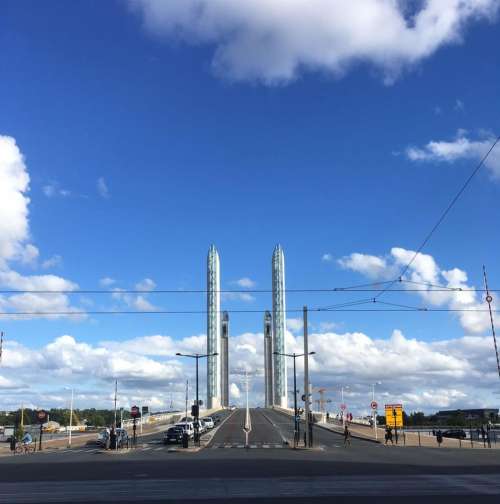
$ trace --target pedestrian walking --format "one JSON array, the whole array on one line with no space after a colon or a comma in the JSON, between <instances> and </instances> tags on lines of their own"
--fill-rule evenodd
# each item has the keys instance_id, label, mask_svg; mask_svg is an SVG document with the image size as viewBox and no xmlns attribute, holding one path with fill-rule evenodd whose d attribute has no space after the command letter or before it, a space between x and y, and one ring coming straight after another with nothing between
<instances>
[{"instance_id":1,"label":"pedestrian walking","mask_svg":"<svg viewBox=\"0 0 500 504\"><path fill-rule=\"evenodd\" d=\"M439 447L440 447L442 442L443 442L443 436L441 430L438 430L436 434L436 439Z\"/></svg>"},{"instance_id":2,"label":"pedestrian walking","mask_svg":"<svg viewBox=\"0 0 500 504\"><path fill-rule=\"evenodd\" d=\"M344 430L344 447L352 445L351 444L351 434L348 428L348 426L346 423Z\"/></svg>"},{"instance_id":3,"label":"pedestrian walking","mask_svg":"<svg viewBox=\"0 0 500 504\"><path fill-rule=\"evenodd\" d=\"M110 435L110 448L112 449L116 449L117 445L117 437L115 429L114 430L114 426L111 430Z\"/></svg>"},{"instance_id":4,"label":"pedestrian walking","mask_svg":"<svg viewBox=\"0 0 500 504\"><path fill-rule=\"evenodd\" d=\"M389 426L386 427L385 438L385 445L387 445L389 441L390 441L392 445L394 445L392 433L392 428Z\"/></svg>"}]
</instances>

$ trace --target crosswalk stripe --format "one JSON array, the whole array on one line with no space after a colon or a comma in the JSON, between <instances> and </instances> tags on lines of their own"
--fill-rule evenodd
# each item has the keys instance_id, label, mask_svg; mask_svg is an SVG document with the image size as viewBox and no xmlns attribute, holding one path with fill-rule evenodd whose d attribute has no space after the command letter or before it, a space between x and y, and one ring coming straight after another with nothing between
<instances>
[{"instance_id":1,"label":"crosswalk stripe","mask_svg":"<svg viewBox=\"0 0 500 504\"><path fill-rule=\"evenodd\" d=\"M154 451L158 451L166 449L163 447L158 447L160 448L155 448Z\"/></svg>"}]
</instances>

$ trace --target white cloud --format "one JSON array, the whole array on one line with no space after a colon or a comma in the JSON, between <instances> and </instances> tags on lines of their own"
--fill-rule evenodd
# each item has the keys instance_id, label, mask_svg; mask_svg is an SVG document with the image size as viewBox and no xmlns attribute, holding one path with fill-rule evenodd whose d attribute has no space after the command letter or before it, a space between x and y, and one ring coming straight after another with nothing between
<instances>
[{"instance_id":1,"label":"white cloud","mask_svg":"<svg viewBox=\"0 0 500 504\"><path fill-rule=\"evenodd\" d=\"M145 291L151 291L155 289L156 285L156 284L153 280L149 278L146 278L136 284L135 287L136 290Z\"/></svg>"},{"instance_id":2,"label":"white cloud","mask_svg":"<svg viewBox=\"0 0 500 504\"><path fill-rule=\"evenodd\" d=\"M395 272L390 266L389 268L385 258L376 256L359 253L352 253L336 261L342 268L356 271L372 279L384 278L385 279L393 277Z\"/></svg>"},{"instance_id":3,"label":"white cloud","mask_svg":"<svg viewBox=\"0 0 500 504\"><path fill-rule=\"evenodd\" d=\"M303 328L303 320L299 318L287 318L286 321L287 329L291 331L292 332L298 332L302 330Z\"/></svg>"},{"instance_id":4,"label":"white cloud","mask_svg":"<svg viewBox=\"0 0 500 504\"><path fill-rule=\"evenodd\" d=\"M235 383L231 383L230 386L230 391L229 391L231 398L235 399L239 399L241 397L241 393L239 388L237 384Z\"/></svg>"},{"instance_id":5,"label":"white cloud","mask_svg":"<svg viewBox=\"0 0 500 504\"><path fill-rule=\"evenodd\" d=\"M463 130L459 130L455 139L448 141L430 141L423 148L415 147L410 147L406 149L406 155L411 161L420 162L428 161L441 162L447 162L451 163L463 159L467 160L478 161L483 158L490 149L496 138L490 133L484 134L481 138L474 140L467 137L467 132ZM500 149L498 144L491 152L488 158L484 163L493 178L500 179Z\"/></svg>"},{"instance_id":6,"label":"white cloud","mask_svg":"<svg viewBox=\"0 0 500 504\"><path fill-rule=\"evenodd\" d=\"M402 279L429 285L417 285L420 290L418 294L424 302L432 307L446 307L453 310L468 310L456 314L463 328L470 333L480 333L489 328L489 319L487 313L472 310L484 310L485 306L473 286L467 284L467 273L459 268L448 270L441 269L431 255L419 253ZM414 258L415 251L394 247L388 256L384 257L361 254L352 254L342 260L341 266L347 269L358 272L373 280L384 280L397 278L402 269ZM432 285L440 285L446 288L455 289L437 292L433 289ZM409 286L403 283L402 288ZM461 288L465 291L457 291Z\"/></svg>"},{"instance_id":7,"label":"white cloud","mask_svg":"<svg viewBox=\"0 0 500 504\"><path fill-rule=\"evenodd\" d=\"M456 99L454 107L454 110L460 112L465 110L465 106L462 100L458 99Z\"/></svg>"},{"instance_id":8,"label":"white cloud","mask_svg":"<svg viewBox=\"0 0 500 504\"><path fill-rule=\"evenodd\" d=\"M244 277L240 279L233 282L235 284L243 288L251 288L256 286L256 282L251 279L247 277Z\"/></svg>"},{"instance_id":9,"label":"white cloud","mask_svg":"<svg viewBox=\"0 0 500 504\"><path fill-rule=\"evenodd\" d=\"M28 206L30 201L26 194L29 189L29 177L23 156L14 138L0 135L0 286L10 289L23 291L36 290L40 291L55 290L74 290L79 286L63 278L52 275L40 275L24 276L13 270L10 263L14 261L35 265L39 255L39 249L29 242L30 237L29 226L29 213ZM63 294L50 294L21 293L0 297L0 311L14 312L19 311L67 311L73 313L79 313L79 309L72 306L67 295ZM10 321L16 317L9 316Z\"/></svg>"},{"instance_id":10,"label":"white cloud","mask_svg":"<svg viewBox=\"0 0 500 504\"><path fill-rule=\"evenodd\" d=\"M135 289L147 292L144 294L133 295L122 290L123 289L117 288L113 289L112 298L116 300L124 302L128 307L133 308L139 311L158 311L160 307L157 307L148 300L146 293L152 291L156 286L155 282L151 278L146 278L135 285ZM109 282L113 279L101 279L101 285L103 280L107 286L111 285L115 281Z\"/></svg>"},{"instance_id":11,"label":"white cloud","mask_svg":"<svg viewBox=\"0 0 500 504\"><path fill-rule=\"evenodd\" d=\"M24 162L24 158L19 149L14 138L0 135L0 266L9 260L21 259L29 237L28 210L29 199L26 194L29 189L29 183L30 179Z\"/></svg>"},{"instance_id":12,"label":"white cloud","mask_svg":"<svg viewBox=\"0 0 500 504\"><path fill-rule=\"evenodd\" d=\"M49 269L54 267L59 266L62 264L62 258L61 256L56 254L57 255L54 255L48 259L44 260L41 265L43 269Z\"/></svg>"},{"instance_id":13,"label":"white cloud","mask_svg":"<svg viewBox=\"0 0 500 504\"><path fill-rule=\"evenodd\" d=\"M108 187L103 177L99 177L97 180L97 191L99 195L103 198L109 198L109 196L110 196Z\"/></svg>"},{"instance_id":14,"label":"white cloud","mask_svg":"<svg viewBox=\"0 0 500 504\"><path fill-rule=\"evenodd\" d=\"M493 19L498 9L498 0L429 0L425 2L403 2L392 0L296 0L286 2L278 0L172 0L165 2L154 0L128 0L133 10L141 14L146 28L155 35L172 37L194 45L207 44L216 47L212 63L215 72L233 80L259 80L269 84L291 81L302 71L321 71L336 76L342 75L354 64L367 63L382 71L386 82L392 82L404 68L413 66L430 56L443 46L460 43L467 25L472 21L480 19Z\"/></svg>"},{"instance_id":15,"label":"white cloud","mask_svg":"<svg viewBox=\"0 0 500 504\"><path fill-rule=\"evenodd\" d=\"M71 196L71 191L67 189L61 188L58 182L55 181L41 187L43 192L46 197L51 198L57 196L63 197L67 197Z\"/></svg>"},{"instance_id":16,"label":"white cloud","mask_svg":"<svg viewBox=\"0 0 500 504\"><path fill-rule=\"evenodd\" d=\"M116 281L112 278L108 277L104 277L100 279L99 282L102 287L109 287L114 284L115 284Z\"/></svg>"},{"instance_id":17,"label":"white cloud","mask_svg":"<svg viewBox=\"0 0 500 504\"><path fill-rule=\"evenodd\" d=\"M324 262L329 262L333 261L333 255L330 253L325 253L324 255L323 253L321 260Z\"/></svg>"},{"instance_id":18,"label":"white cloud","mask_svg":"<svg viewBox=\"0 0 500 504\"><path fill-rule=\"evenodd\" d=\"M433 411L440 408L490 407L495 399L491 392L497 383L496 364L491 337L477 337L469 336L429 342L406 337L401 331L396 329L385 339L375 339L361 332L333 333L312 332L309 336L309 348L317 353L310 358L310 377L315 387L325 387L329 398L333 400L330 411L337 411L340 401L340 384L347 384L351 387L345 397L351 411L367 411L371 398L371 382L381 381L382 385L376 388L381 402L402 401L407 411L418 409ZM39 348L28 348L13 341L7 341L4 350L0 387L17 387L20 381L31 384L29 395L23 393L27 401L38 403L46 401L52 406L61 394L60 390L46 391L53 387L60 387L60 383L76 384L82 401L94 406L111 404L113 379L118 379L122 403L142 396L145 403L152 401L159 406L168 404L169 396L164 389L173 390L180 405L186 377L193 378L195 366L191 360L175 357L176 352L189 353L206 351L206 335L200 335L177 339L168 336L156 335L118 341L107 341L92 345L78 341L70 335L64 335ZM256 375L250 381L250 399L254 405L262 401L263 333L245 333L230 337L230 370L246 370ZM303 349L303 338L287 333L287 351L301 353ZM231 387L231 402L242 396L238 378L233 372L231 380L238 388ZM302 359L297 359L298 380L302 383ZM200 385L203 397L206 390L205 375L202 371ZM291 390L292 376L290 359L289 386Z\"/></svg>"}]
</instances>

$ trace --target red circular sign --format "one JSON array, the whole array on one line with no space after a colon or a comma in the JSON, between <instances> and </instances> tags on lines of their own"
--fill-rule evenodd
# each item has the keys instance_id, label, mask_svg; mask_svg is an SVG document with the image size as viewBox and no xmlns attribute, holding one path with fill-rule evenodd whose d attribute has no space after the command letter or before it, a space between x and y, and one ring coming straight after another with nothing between
<instances>
[{"instance_id":1,"label":"red circular sign","mask_svg":"<svg viewBox=\"0 0 500 504\"><path fill-rule=\"evenodd\" d=\"M342 403L340 407L342 408L340 409L344 411L345 409L346 411L347 406L346 404Z\"/></svg>"},{"instance_id":2,"label":"red circular sign","mask_svg":"<svg viewBox=\"0 0 500 504\"><path fill-rule=\"evenodd\" d=\"M131 416L134 418L138 416L139 416L140 412L139 407L136 406L132 406L131 409Z\"/></svg>"},{"instance_id":3,"label":"red circular sign","mask_svg":"<svg viewBox=\"0 0 500 504\"><path fill-rule=\"evenodd\" d=\"M44 423L47 418L47 412L44 410L40 410L36 412L36 416L38 420L40 423Z\"/></svg>"},{"instance_id":4,"label":"red circular sign","mask_svg":"<svg viewBox=\"0 0 500 504\"><path fill-rule=\"evenodd\" d=\"M378 406L377 402L376 401L372 401L371 404L371 408L372 410L376 410Z\"/></svg>"}]
</instances>

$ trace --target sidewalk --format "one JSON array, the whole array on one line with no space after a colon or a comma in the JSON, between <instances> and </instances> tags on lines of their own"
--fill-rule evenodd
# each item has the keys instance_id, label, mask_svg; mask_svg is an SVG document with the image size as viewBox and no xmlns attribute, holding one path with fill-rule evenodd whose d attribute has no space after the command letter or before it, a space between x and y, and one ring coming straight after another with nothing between
<instances>
[{"instance_id":1,"label":"sidewalk","mask_svg":"<svg viewBox=\"0 0 500 504\"><path fill-rule=\"evenodd\" d=\"M425 433L411 432L406 431L398 432L398 446L406 446L434 448L439 448L435 436ZM385 443L385 428L377 428L377 434L378 440L376 440L373 427L351 423L349 423L349 429L353 437L356 437L374 442ZM485 448L483 441L473 441L471 445L471 440L462 440L450 438L444 438L440 448L448 448L489 449L487 443ZM341 424L336 424L332 422L319 422L315 425L340 433L344 432ZM500 444L491 443L491 449L500 449ZM393 430L393 440L396 444L394 429Z\"/></svg>"}]
</instances>

